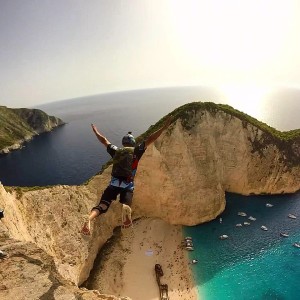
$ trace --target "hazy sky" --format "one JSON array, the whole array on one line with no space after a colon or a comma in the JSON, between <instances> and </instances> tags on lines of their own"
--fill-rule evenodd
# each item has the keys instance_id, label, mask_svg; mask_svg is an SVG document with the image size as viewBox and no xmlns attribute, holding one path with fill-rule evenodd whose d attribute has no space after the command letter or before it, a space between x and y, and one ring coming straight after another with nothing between
<instances>
[{"instance_id":1,"label":"hazy sky","mask_svg":"<svg viewBox=\"0 0 300 300\"><path fill-rule=\"evenodd\" d=\"M12 107L30 106L47 102L113 91L169 86L194 85L215 85L234 95L235 87L250 86L300 86L300 0L208 0L204 1L172 0L105 0L0 0L0 104Z\"/></svg>"}]
</instances>

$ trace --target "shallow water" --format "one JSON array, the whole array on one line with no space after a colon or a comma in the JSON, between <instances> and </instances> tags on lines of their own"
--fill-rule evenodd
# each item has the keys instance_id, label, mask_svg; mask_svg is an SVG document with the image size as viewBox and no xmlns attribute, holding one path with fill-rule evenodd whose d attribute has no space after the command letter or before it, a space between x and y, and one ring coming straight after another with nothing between
<instances>
[{"instance_id":1,"label":"shallow water","mask_svg":"<svg viewBox=\"0 0 300 300\"><path fill-rule=\"evenodd\" d=\"M190 254L191 259L197 258L200 262L192 267L197 279L197 284L200 298L205 300L228 299L283 299L290 300L299 299L300 291L300 249L293 246L294 242L300 242L300 193L291 195L269 196L243 196L229 193L226 197L227 206L222 216L222 224L218 219L201 225L185 228L186 235L193 236L195 251ZM236 227L235 225L246 221L250 222L251 226ZM290 237L286 238L280 236L281 231L288 232ZM240 211L246 212L248 217L241 217L236 214ZM224 240L218 239L221 234L229 235L228 239ZM295 219L287 218L290 212L299 217ZM264 205L270 201L274 207L268 208ZM248 216L256 217L257 221L249 221ZM267 227L268 231L261 230L262 224Z\"/></svg>"}]
</instances>

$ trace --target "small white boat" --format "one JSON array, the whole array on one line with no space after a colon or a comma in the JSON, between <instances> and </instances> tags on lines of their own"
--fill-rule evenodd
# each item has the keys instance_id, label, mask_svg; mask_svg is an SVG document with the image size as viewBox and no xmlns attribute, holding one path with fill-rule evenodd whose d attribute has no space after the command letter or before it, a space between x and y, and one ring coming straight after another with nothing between
<instances>
[{"instance_id":1,"label":"small white boat","mask_svg":"<svg viewBox=\"0 0 300 300\"><path fill-rule=\"evenodd\" d=\"M248 219L252 221L256 221L256 218L252 216L248 216L250 217Z\"/></svg>"},{"instance_id":2,"label":"small white boat","mask_svg":"<svg viewBox=\"0 0 300 300\"><path fill-rule=\"evenodd\" d=\"M262 225L261 228L262 230L267 231L268 229L266 226Z\"/></svg>"},{"instance_id":3,"label":"small white boat","mask_svg":"<svg viewBox=\"0 0 300 300\"><path fill-rule=\"evenodd\" d=\"M0 259L3 258L4 258L8 256L7 253L1 250L0 251Z\"/></svg>"},{"instance_id":4,"label":"small white boat","mask_svg":"<svg viewBox=\"0 0 300 300\"><path fill-rule=\"evenodd\" d=\"M240 223L239 223L234 226L238 227L240 227L244 226Z\"/></svg>"},{"instance_id":5,"label":"small white boat","mask_svg":"<svg viewBox=\"0 0 300 300\"><path fill-rule=\"evenodd\" d=\"M248 215L244 212L238 212L239 217L240 216L243 216L244 217Z\"/></svg>"},{"instance_id":6,"label":"small white boat","mask_svg":"<svg viewBox=\"0 0 300 300\"><path fill-rule=\"evenodd\" d=\"M188 246L184 248L189 251L193 251L194 249L195 248L191 246Z\"/></svg>"},{"instance_id":7,"label":"small white boat","mask_svg":"<svg viewBox=\"0 0 300 300\"><path fill-rule=\"evenodd\" d=\"M284 232L280 232L280 236L284 237L288 237L290 235L288 233Z\"/></svg>"},{"instance_id":8,"label":"small white boat","mask_svg":"<svg viewBox=\"0 0 300 300\"><path fill-rule=\"evenodd\" d=\"M192 237L185 237L185 240L192 240Z\"/></svg>"},{"instance_id":9,"label":"small white boat","mask_svg":"<svg viewBox=\"0 0 300 300\"><path fill-rule=\"evenodd\" d=\"M243 224L247 226L251 225L250 224L249 222L244 222Z\"/></svg>"},{"instance_id":10,"label":"small white boat","mask_svg":"<svg viewBox=\"0 0 300 300\"><path fill-rule=\"evenodd\" d=\"M289 214L288 217L294 219L298 218L293 214Z\"/></svg>"},{"instance_id":11,"label":"small white boat","mask_svg":"<svg viewBox=\"0 0 300 300\"><path fill-rule=\"evenodd\" d=\"M266 203L266 207L273 207L273 205L274 204Z\"/></svg>"},{"instance_id":12,"label":"small white boat","mask_svg":"<svg viewBox=\"0 0 300 300\"><path fill-rule=\"evenodd\" d=\"M222 241L223 240L228 238L228 235L224 235L226 234L222 235L219 237Z\"/></svg>"},{"instance_id":13,"label":"small white boat","mask_svg":"<svg viewBox=\"0 0 300 300\"><path fill-rule=\"evenodd\" d=\"M294 243L293 245L298 248L300 248L300 243Z\"/></svg>"},{"instance_id":14,"label":"small white boat","mask_svg":"<svg viewBox=\"0 0 300 300\"><path fill-rule=\"evenodd\" d=\"M185 240L181 242L186 245L188 244L192 244L194 242L191 240Z\"/></svg>"},{"instance_id":15,"label":"small white boat","mask_svg":"<svg viewBox=\"0 0 300 300\"><path fill-rule=\"evenodd\" d=\"M198 260L197 259L193 259L190 263L190 264L194 264L198 263Z\"/></svg>"}]
</instances>

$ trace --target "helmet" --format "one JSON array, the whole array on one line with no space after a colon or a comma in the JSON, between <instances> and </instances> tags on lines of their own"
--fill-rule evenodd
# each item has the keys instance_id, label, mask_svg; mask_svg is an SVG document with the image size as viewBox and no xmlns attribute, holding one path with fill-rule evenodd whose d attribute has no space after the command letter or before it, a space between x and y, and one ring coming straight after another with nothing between
<instances>
[{"instance_id":1,"label":"helmet","mask_svg":"<svg viewBox=\"0 0 300 300\"><path fill-rule=\"evenodd\" d=\"M132 146L133 147L134 147L136 143L135 140L134 135L133 137L132 132L127 132L129 133L122 138L122 142L123 146L128 145Z\"/></svg>"}]
</instances>

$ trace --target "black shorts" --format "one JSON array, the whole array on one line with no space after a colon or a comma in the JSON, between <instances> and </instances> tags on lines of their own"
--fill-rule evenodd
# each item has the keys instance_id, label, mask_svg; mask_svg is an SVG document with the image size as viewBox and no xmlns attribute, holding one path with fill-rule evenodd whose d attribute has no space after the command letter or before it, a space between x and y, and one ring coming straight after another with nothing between
<instances>
[{"instance_id":1,"label":"black shorts","mask_svg":"<svg viewBox=\"0 0 300 300\"><path fill-rule=\"evenodd\" d=\"M133 191L119 187L109 185L104 191L101 197L100 201L98 205L92 208L92 210L99 210L100 213L105 213L108 209L112 202L112 201L116 200L117 197L120 193L120 203L125 204L131 207L133 195Z\"/></svg>"}]
</instances>

